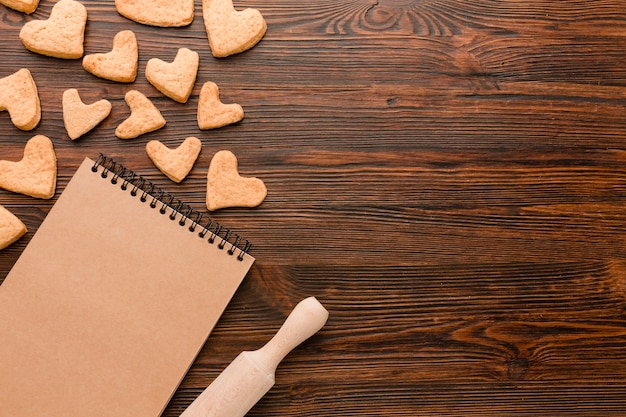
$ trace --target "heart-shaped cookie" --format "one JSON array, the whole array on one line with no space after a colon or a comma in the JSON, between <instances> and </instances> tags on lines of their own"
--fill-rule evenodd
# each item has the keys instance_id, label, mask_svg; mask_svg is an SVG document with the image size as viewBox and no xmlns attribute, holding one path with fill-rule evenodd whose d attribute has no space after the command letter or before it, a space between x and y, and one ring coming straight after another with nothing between
<instances>
[{"instance_id":1,"label":"heart-shaped cookie","mask_svg":"<svg viewBox=\"0 0 626 417\"><path fill-rule=\"evenodd\" d=\"M244 115L243 109L240 105L235 103L227 104L222 103L219 96L219 87L214 83L209 81L204 84L201 90L199 97L197 113L197 118L199 129L204 130L218 128L230 124L235 123L243 119Z\"/></svg>"},{"instance_id":2,"label":"heart-shaped cookie","mask_svg":"<svg viewBox=\"0 0 626 417\"><path fill-rule=\"evenodd\" d=\"M52 142L49 138L43 135L37 135L29 139L24 149L23 158L17 162L5 160L0 160L0 188L37 198L48 199L54 195L56 186L57 166L57 161Z\"/></svg>"},{"instance_id":3,"label":"heart-shaped cookie","mask_svg":"<svg viewBox=\"0 0 626 417\"><path fill-rule=\"evenodd\" d=\"M156 88L165 95L180 103L186 103L191 93L195 83L199 65L199 54L187 48L180 48L177 53L173 62L166 62L157 58L153 58L148 61L145 71L145 75L148 81Z\"/></svg>"},{"instance_id":4,"label":"heart-shaped cookie","mask_svg":"<svg viewBox=\"0 0 626 417\"><path fill-rule=\"evenodd\" d=\"M129 30L124 30L117 33L113 40L113 47L111 51L106 53L98 53L87 55L83 58L82 65L85 70L98 77L118 82L130 83L135 81L138 67L138 46L135 34Z\"/></svg>"},{"instance_id":5,"label":"heart-shaped cookie","mask_svg":"<svg viewBox=\"0 0 626 417\"><path fill-rule=\"evenodd\" d=\"M259 42L266 32L267 26L264 18L258 10L249 8L241 11L236 11L231 0L203 0L202 2L204 23L212 53L214 57L224 57L243 52L251 48Z\"/></svg>"},{"instance_id":6,"label":"heart-shaped cookie","mask_svg":"<svg viewBox=\"0 0 626 417\"><path fill-rule=\"evenodd\" d=\"M28 69L23 68L11 75L0 79L0 110L8 110L12 123L18 128L22 130L32 130L37 126L41 118L41 110L39 97L37 87Z\"/></svg>"},{"instance_id":7,"label":"heart-shaped cookie","mask_svg":"<svg viewBox=\"0 0 626 417\"><path fill-rule=\"evenodd\" d=\"M77 89L69 89L64 91L62 99L63 115L64 124L70 138L74 140L80 137L94 128L108 116L112 109L111 103L105 99L86 105L81 99Z\"/></svg>"},{"instance_id":8,"label":"heart-shaped cookie","mask_svg":"<svg viewBox=\"0 0 626 417\"><path fill-rule=\"evenodd\" d=\"M166 122L160 112L148 98L140 92L136 90L129 90L125 96L125 100L131 111L131 115L117 127L115 133L118 138L123 139L131 139L146 133L157 130L164 126Z\"/></svg>"},{"instance_id":9,"label":"heart-shaped cookie","mask_svg":"<svg viewBox=\"0 0 626 417\"><path fill-rule=\"evenodd\" d=\"M229 207L255 207L261 204L264 200L267 194L267 190L263 181L255 177L241 177L238 171L238 162L236 156L231 152L227 150L223 150L216 153L212 159L208 170L207 179L207 194L206 198L207 208L211 211Z\"/></svg>"},{"instance_id":10,"label":"heart-shaped cookie","mask_svg":"<svg viewBox=\"0 0 626 417\"><path fill-rule=\"evenodd\" d=\"M194 16L194 0L115 0L115 5L119 14L136 22L148 25L164 27L179 27L188 25L192 23Z\"/></svg>"},{"instance_id":11,"label":"heart-shaped cookie","mask_svg":"<svg viewBox=\"0 0 626 417\"><path fill-rule=\"evenodd\" d=\"M146 146L146 152L157 168L173 181L179 183L188 175L197 159L201 150L202 144L198 138L194 137L187 137L177 148L171 149L158 140L149 141Z\"/></svg>"},{"instance_id":12,"label":"heart-shaped cookie","mask_svg":"<svg viewBox=\"0 0 626 417\"><path fill-rule=\"evenodd\" d=\"M33 20L24 24L20 32L19 37L26 48L33 52L48 56L67 59L74 59L82 57L83 53L84 34L87 18L87 9L77 0L59 0L53 7L48 20Z\"/></svg>"},{"instance_id":13,"label":"heart-shaped cookie","mask_svg":"<svg viewBox=\"0 0 626 417\"><path fill-rule=\"evenodd\" d=\"M29 14L33 12L37 9L40 0L0 0L0 4L4 5L18 11Z\"/></svg>"},{"instance_id":14,"label":"heart-shaped cookie","mask_svg":"<svg viewBox=\"0 0 626 417\"><path fill-rule=\"evenodd\" d=\"M7 209L3 206L0 205L0 249L3 249L16 241L27 232L27 229L23 222Z\"/></svg>"}]
</instances>

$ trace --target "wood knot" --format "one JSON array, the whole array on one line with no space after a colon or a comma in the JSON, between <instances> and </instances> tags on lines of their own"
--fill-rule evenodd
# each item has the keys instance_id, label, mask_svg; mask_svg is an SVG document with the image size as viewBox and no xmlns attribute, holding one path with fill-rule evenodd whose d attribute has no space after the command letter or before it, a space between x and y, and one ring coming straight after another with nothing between
<instances>
[{"instance_id":1,"label":"wood knot","mask_svg":"<svg viewBox=\"0 0 626 417\"><path fill-rule=\"evenodd\" d=\"M401 9L412 8L418 3L414 0L379 0L378 5L392 8Z\"/></svg>"},{"instance_id":2,"label":"wood knot","mask_svg":"<svg viewBox=\"0 0 626 417\"><path fill-rule=\"evenodd\" d=\"M513 358L507 362L507 375L508 379L513 380L522 380L525 376L530 367L530 361L526 358Z\"/></svg>"},{"instance_id":3,"label":"wood knot","mask_svg":"<svg viewBox=\"0 0 626 417\"><path fill-rule=\"evenodd\" d=\"M369 29L381 31L389 30L398 31L407 30L409 33L415 31L411 23L414 19L407 18L407 15L415 15L417 12L415 0L377 0L367 11L365 17L365 23Z\"/></svg>"}]
</instances>

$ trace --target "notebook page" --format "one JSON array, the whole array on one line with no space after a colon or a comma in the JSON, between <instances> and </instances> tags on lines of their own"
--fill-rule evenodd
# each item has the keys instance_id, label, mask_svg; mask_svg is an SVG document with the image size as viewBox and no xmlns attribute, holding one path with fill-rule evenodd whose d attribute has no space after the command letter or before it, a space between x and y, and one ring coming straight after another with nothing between
<instances>
[{"instance_id":1,"label":"notebook page","mask_svg":"<svg viewBox=\"0 0 626 417\"><path fill-rule=\"evenodd\" d=\"M158 417L174 392L228 303L254 261L250 255L243 253L241 259L228 253L230 243L220 250L217 240L212 244L187 227L179 225L180 214L170 221L171 208L165 215L150 205L120 188L121 181L116 184L91 171L94 162L86 158L0 287L0 417L121 417Z\"/></svg>"}]
</instances>

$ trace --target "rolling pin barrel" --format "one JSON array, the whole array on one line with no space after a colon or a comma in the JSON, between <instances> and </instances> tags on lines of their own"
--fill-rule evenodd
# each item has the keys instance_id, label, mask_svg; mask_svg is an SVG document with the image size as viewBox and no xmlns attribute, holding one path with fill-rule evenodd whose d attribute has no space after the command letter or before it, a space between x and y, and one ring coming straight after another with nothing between
<instances>
[{"instance_id":1,"label":"rolling pin barrel","mask_svg":"<svg viewBox=\"0 0 626 417\"><path fill-rule=\"evenodd\" d=\"M276 334L268 343L258 350L241 352L233 361L196 399L182 414L181 417L243 417L267 392L274 385L276 368L288 353L323 327L327 320L329 313L315 297L309 297L298 303Z\"/></svg>"}]
</instances>

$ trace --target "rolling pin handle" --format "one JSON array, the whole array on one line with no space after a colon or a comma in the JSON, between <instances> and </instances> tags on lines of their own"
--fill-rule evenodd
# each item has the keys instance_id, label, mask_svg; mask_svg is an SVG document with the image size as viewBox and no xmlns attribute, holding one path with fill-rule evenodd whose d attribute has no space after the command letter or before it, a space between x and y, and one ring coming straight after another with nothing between
<instances>
[{"instance_id":1,"label":"rolling pin handle","mask_svg":"<svg viewBox=\"0 0 626 417\"><path fill-rule=\"evenodd\" d=\"M265 345L257 351L256 359L262 362L263 367L267 373L274 373L279 364L289 352L314 334L323 327L328 318L329 313L315 297L308 297L297 304L273 338Z\"/></svg>"}]
</instances>

